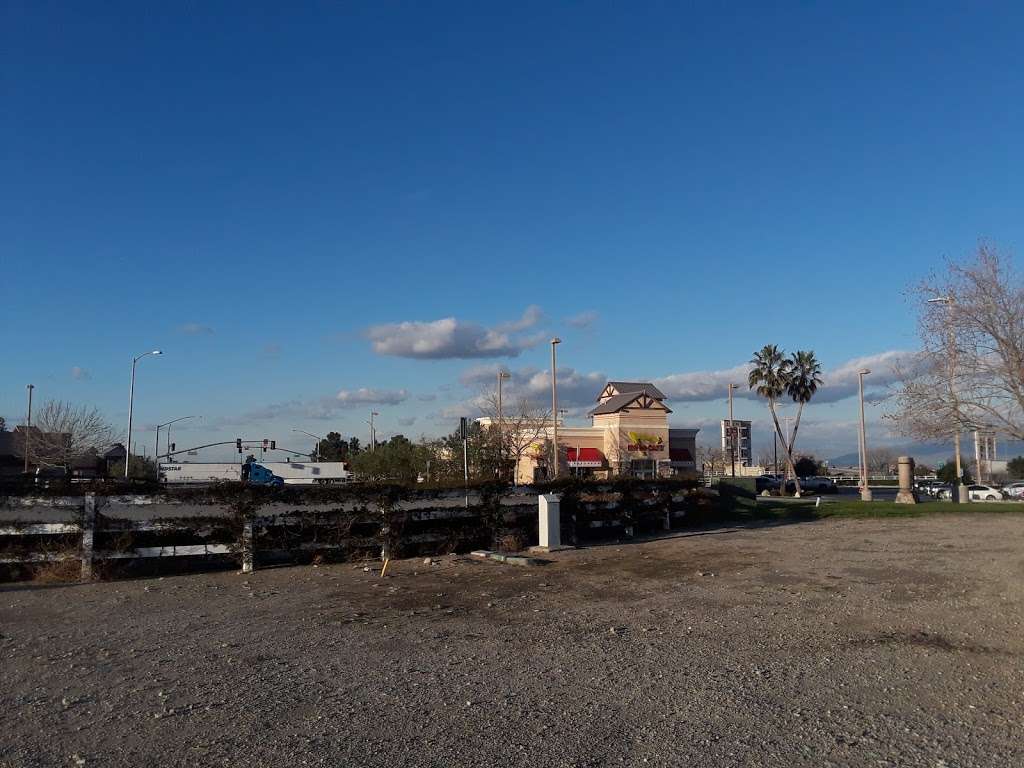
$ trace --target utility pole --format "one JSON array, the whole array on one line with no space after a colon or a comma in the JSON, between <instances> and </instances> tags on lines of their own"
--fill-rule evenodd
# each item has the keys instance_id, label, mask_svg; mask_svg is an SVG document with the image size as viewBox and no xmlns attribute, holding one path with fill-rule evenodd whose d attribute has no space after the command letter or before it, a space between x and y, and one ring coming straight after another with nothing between
<instances>
[{"instance_id":1,"label":"utility pole","mask_svg":"<svg viewBox=\"0 0 1024 768\"><path fill-rule=\"evenodd\" d=\"M736 443L738 436L735 427L733 416L733 390L737 388L738 384L728 383L728 390L729 429L730 456L731 464L731 476L735 478L735 465Z\"/></svg>"},{"instance_id":2,"label":"utility pole","mask_svg":"<svg viewBox=\"0 0 1024 768\"><path fill-rule=\"evenodd\" d=\"M969 501L969 496L966 488L963 483L960 439L962 426L958 398L955 385L957 364L958 360L955 329L953 322L953 316L955 304L955 297L950 295L927 299L928 304L942 304L946 306L946 320L948 340L949 370L949 383L950 397L953 403L954 419L955 425L954 440L956 471L957 476L955 493L952 495L955 502L964 503Z\"/></svg>"},{"instance_id":3,"label":"utility pole","mask_svg":"<svg viewBox=\"0 0 1024 768\"><path fill-rule=\"evenodd\" d=\"M552 408L553 426L552 452L553 454L553 478L557 478L559 473L558 432L557 378L556 353L556 346L561 343L561 339L555 336L551 341Z\"/></svg>"},{"instance_id":4,"label":"utility pole","mask_svg":"<svg viewBox=\"0 0 1024 768\"><path fill-rule=\"evenodd\" d=\"M29 466L31 427L32 400L34 385L29 383L27 386L28 397L28 401L26 425L24 444L24 471L27 475L29 471Z\"/></svg>"},{"instance_id":5,"label":"utility pole","mask_svg":"<svg viewBox=\"0 0 1024 768\"><path fill-rule=\"evenodd\" d=\"M778 479L778 468L777 445L777 432L773 431L773 442L774 464L774 471L775 479Z\"/></svg>"},{"instance_id":6,"label":"utility pole","mask_svg":"<svg viewBox=\"0 0 1024 768\"><path fill-rule=\"evenodd\" d=\"M979 430L975 429L973 432L975 459L977 477L975 481L980 483L984 481L984 475L982 471L982 456L980 442ZM988 442L987 441L987 437L983 438Z\"/></svg>"},{"instance_id":7,"label":"utility pole","mask_svg":"<svg viewBox=\"0 0 1024 768\"><path fill-rule=\"evenodd\" d=\"M872 501L872 494L869 487L868 479L866 433L865 415L864 406L864 376L872 372L865 368L858 371L859 385L860 415L860 441L861 485L861 501Z\"/></svg>"},{"instance_id":8,"label":"utility pole","mask_svg":"<svg viewBox=\"0 0 1024 768\"><path fill-rule=\"evenodd\" d=\"M368 423L370 427L370 451L373 452L375 451L375 445L376 441L375 434L374 417L381 415L377 412L371 410L370 418Z\"/></svg>"},{"instance_id":9,"label":"utility pole","mask_svg":"<svg viewBox=\"0 0 1024 768\"><path fill-rule=\"evenodd\" d=\"M503 478L505 469L504 464L503 420L502 399L502 384L503 380L511 378L510 374L504 370L499 368L497 375L497 410L498 432L498 452L499 478Z\"/></svg>"}]
</instances>

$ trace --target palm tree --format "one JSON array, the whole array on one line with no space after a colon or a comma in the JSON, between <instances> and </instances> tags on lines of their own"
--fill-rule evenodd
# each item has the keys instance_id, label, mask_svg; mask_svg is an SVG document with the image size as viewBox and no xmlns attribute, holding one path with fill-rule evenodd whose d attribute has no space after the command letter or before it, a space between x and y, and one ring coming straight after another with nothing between
<instances>
[{"instance_id":1,"label":"palm tree","mask_svg":"<svg viewBox=\"0 0 1024 768\"><path fill-rule=\"evenodd\" d=\"M788 366L788 381L786 387L786 392L798 406L797 414L792 434L787 449L789 462L792 466L792 455L804 407L812 398L822 383L821 372L821 366L813 351L797 351L792 354ZM797 496L800 492L799 479L795 478Z\"/></svg>"},{"instance_id":2,"label":"palm tree","mask_svg":"<svg viewBox=\"0 0 1024 768\"><path fill-rule=\"evenodd\" d=\"M755 353L750 363L752 367L748 376L748 387L767 400L777 435L784 448L788 447L788 442L781 430L775 404L784 395L788 393L792 376L793 361L786 358L785 353L775 345L765 345L761 350ZM790 472L795 476L791 451L786 450L785 456Z\"/></svg>"}]
</instances>

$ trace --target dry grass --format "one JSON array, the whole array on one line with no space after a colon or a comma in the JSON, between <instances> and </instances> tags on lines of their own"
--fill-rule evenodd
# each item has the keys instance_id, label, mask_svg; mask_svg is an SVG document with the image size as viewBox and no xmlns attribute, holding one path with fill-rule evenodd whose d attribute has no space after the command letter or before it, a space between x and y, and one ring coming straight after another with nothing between
<instances>
[{"instance_id":1,"label":"dry grass","mask_svg":"<svg viewBox=\"0 0 1024 768\"><path fill-rule=\"evenodd\" d=\"M37 583L46 584L76 582L81 576L81 562L77 559L66 559L62 560L41 563L33 567L32 580Z\"/></svg>"}]
</instances>

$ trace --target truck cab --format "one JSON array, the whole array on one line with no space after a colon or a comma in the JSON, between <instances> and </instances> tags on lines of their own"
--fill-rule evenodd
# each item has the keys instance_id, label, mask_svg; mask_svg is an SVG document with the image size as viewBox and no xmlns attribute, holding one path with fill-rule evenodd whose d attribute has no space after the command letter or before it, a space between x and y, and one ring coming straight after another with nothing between
<instances>
[{"instance_id":1,"label":"truck cab","mask_svg":"<svg viewBox=\"0 0 1024 768\"><path fill-rule=\"evenodd\" d=\"M285 485L283 479L258 463L251 463L244 466L249 470L246 473L243 469L243 481L253 485L268 485L278 487Z\"/></svg>"}]
</instances>

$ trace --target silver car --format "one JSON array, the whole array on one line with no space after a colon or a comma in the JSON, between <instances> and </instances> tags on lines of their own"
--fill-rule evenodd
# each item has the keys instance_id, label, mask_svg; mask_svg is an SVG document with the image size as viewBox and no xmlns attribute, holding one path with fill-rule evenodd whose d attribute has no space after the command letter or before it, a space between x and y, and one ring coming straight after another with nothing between
<instances>
[{"instance_id":1,"label":"silver car","mask_svg":"<svg viewBox=\"0 0 1024 768\"><path fill-rule=\"evenodd\" d=\"M1014 500L1020 500L1024 499L1024 481L1019 481L1008 484L1002 488L1003 497Z\"/></svg>"}]
</instances>

